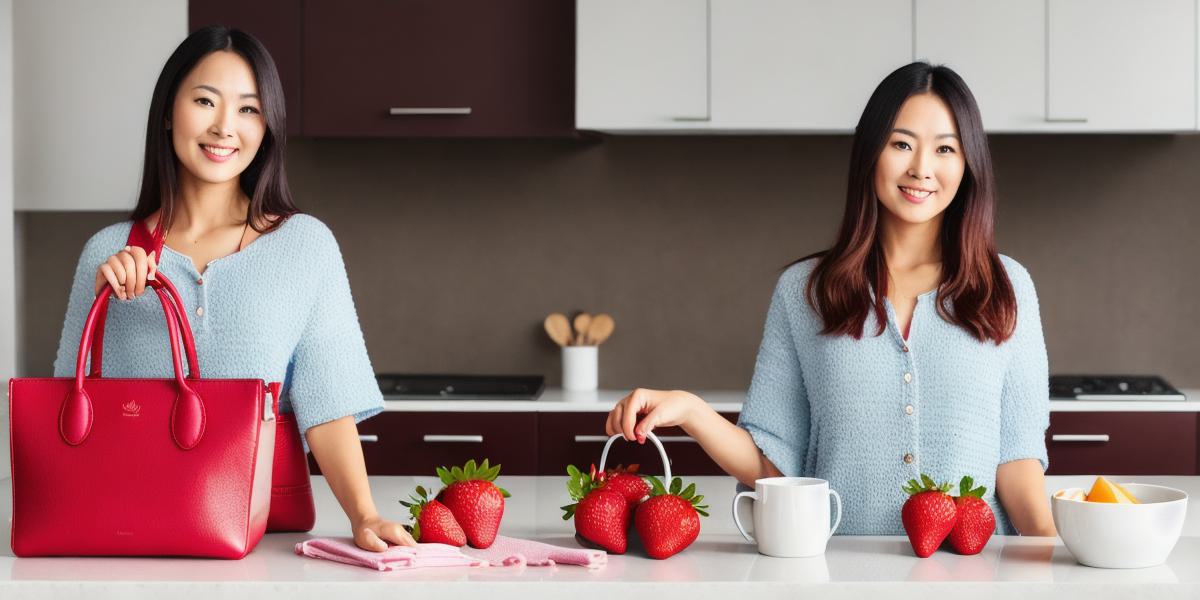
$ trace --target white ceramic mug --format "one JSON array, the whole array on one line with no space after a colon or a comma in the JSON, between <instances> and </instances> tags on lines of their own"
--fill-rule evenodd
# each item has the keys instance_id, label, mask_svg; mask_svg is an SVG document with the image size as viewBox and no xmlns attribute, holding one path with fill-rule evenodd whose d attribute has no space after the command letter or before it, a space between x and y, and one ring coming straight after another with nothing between
<instances>
[{"instance_id":1,"label":"white ceramic mug","mask_svg":"<svg viewBox=\"0 0 1200 600\"><path fill-rule=\"evenodd\" d=\"M824 553L828 539L832 536L840 522L842 511L841 497L824 479L801 477L775 477L755 480L755 491L744 491L735 496L733 502L733 515L736 526L747 540L757 544L759 553L779 557L809 557ZM737 509L742 497L753 499L753 519L756 536L749 535L740 521ZM829 499L830 495L836 500L837 514L831 527Z\"/></svg>"}]
</instances>

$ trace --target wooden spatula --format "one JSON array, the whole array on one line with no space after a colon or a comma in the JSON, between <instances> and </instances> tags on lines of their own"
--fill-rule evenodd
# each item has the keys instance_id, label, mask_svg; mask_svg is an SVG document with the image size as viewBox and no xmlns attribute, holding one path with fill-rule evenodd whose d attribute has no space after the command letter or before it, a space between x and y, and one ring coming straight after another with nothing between
<instances>
[{"instance_id":1,"label":"wooden spatula","mask_svg":"<svg viewBox=\"0 0 1200 600\"><path fill-rule=\"evenodd\" d=\"M571 339L571 326L566 316L560 313L552 313L544 319L544 327L548 335L554 342L560 346L569 346Z\"/></svg>"},{"instance_id":2,"label":"wooden spatula","mask_svg":"<svg viewBox=\"0 0 1200 600\"><path fill-rule=\"evenodd\" d=\"M589 327L592 321L591 315L586 312L582 312L574 318L574 326L575 336L573 340L573 345L588 345L591 343L587 336Z\"/></svg>"},{"instance_id":3,"label":"wooden spatula","mask_svg":"<svg viewBox=\"0 0 1200 600\"><path fill-rule=\"evenodd\" d=\"M591 319L590 325L586 336L589 342L597 346L601 344L612 334L615 327L615 323L612 317L606 314L602 313Z\"/></svg>"}]
</instances>

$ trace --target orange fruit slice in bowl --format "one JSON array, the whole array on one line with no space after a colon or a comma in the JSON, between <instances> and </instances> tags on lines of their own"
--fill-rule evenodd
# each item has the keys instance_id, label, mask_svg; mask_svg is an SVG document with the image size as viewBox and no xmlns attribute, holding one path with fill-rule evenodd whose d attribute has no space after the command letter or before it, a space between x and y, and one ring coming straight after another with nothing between
<instances>
[{"instance_id":1,"label":"orange fruit slice in bowl","mask_svg":"<svg viewBox=\"0 0 1200 600\"><path fill-rule=\"evenodd\" d=\"M1093 486L1086 496L1086 500L1090 502L1099 502L1125 504L1140 504L1140 501L1121 486L1108 480L1101 476L1097 478Z\"/></svg>"}]
</instances>

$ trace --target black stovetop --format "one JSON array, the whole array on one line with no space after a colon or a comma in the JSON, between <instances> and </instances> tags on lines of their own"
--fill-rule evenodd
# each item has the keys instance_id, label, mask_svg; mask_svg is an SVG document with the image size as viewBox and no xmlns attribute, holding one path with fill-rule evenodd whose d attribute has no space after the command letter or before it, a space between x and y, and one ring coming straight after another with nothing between
<instances>
[{"instance_id":1,"label":"black stovetop","mask_svg":"<svg viewBox=\"0 0 1200 600\"><path fill-rule=\"evenodd\" d=\"M1180 401L1187 400L1184 395L1159 376L1135 375L1051 375L1050 380L1050 395L1052 399L1096 400L1160 400Z\"/></svg>"}]
</instances>

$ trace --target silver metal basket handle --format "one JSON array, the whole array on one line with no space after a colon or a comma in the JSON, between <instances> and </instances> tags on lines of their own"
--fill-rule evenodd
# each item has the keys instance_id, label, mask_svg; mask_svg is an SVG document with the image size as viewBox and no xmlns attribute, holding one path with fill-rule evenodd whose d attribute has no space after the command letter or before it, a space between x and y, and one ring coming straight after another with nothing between
<instances>
[{"instance_id":1,"label":"silver metal basket handle","mask_svg":"<svg viewBox=\"0 0 1200 600\"><path fill-rule=\"evenodd\" d=\"M657 448L663 464L665 481L665 486L669 489L672 479L670 463L663 446L656 435L652 432L648 432L646 436ZM614 441L618 439L623 439L623 434L615 434L609 437L602 452L598 473L604 473L608 453Z\"/></svg>"}]
</instances>

